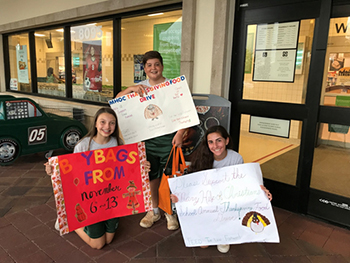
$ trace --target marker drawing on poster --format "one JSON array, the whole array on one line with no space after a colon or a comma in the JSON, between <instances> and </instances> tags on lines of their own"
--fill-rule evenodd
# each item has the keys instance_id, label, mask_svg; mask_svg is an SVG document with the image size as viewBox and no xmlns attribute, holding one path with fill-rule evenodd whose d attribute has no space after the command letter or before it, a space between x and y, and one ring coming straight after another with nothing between
<instances>
[{"instance_id":1,"label":"marker drawing on poster","mask_svg":"<svg viewBox=\"0 0 350 263\"><path fill-rule=\"evenodd\" d=\"M179 198L179 202L175 204L177 211L185 244L188 248L189 247L224 244L236 244L254 242L264 242L279 243L279 237L275 220L271 204L264 192L259 186L263 184L261 171L259 163L249 163L216 169L212 169L169 179L169 184L171 191Z\"/></svg>"},{"instance_id":2,"label":"marker drawing on poster","mask_svg":"<svg viewBox=\"0 0 350 263\"><path fill-rule=\"evenodd\" d=\"M133 143L156 137L174 132L180 129L187 128L199 124L199 119L185 76L181 76L146 89L147 94L141 97L136 93L129 94L110 100L109 103L112 109L116 112L120 129L126 144Z\"/></svg>"}]
</instances>

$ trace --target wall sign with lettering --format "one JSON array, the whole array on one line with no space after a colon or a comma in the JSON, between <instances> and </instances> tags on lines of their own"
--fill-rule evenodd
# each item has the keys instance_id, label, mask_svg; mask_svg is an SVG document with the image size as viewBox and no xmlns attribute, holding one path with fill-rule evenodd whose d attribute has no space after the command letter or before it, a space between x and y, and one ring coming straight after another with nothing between
<instances>
[{"instance_id":1,"label":"wall sign with lettering","mask_svg":"<svg viewBox=\"0 0 350 263\"><path fill-rule=\"evenodd\" d=\"M280 137L289 138L290 130L290 120L286 120L270 118L251 116L250 119L250 123L249 132L251 132L268 135L276 136Z\"/></svg>"},{"instance_id":2,"label":"wall sign with lettering","mask_svg":"<svg viewBox=\"0 0 350 263\"><path fill-rule=\"evenodd\" d=\"M295 69L299 28L299 21L294 22L265 24L261 24L257 26L257 31L254 61L253 81L267 81L290 82L294 82Z\"/></svg>"}]
</instances>

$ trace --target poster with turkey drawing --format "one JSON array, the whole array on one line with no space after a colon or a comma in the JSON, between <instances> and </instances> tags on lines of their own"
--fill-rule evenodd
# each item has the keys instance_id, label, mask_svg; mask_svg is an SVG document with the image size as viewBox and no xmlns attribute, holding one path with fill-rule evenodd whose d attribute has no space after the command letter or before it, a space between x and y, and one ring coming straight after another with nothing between
<instances>
[{"instance_id":1,"label":"poster with turkey drawing","mask_svg":"<svg viewBox=\"0 0 350 263\"><path fill-rule=\"evenodd\" d=\"M180 76L154 86L146 88L146 93L142 98L136 93L132 93L110 100L109 103L112 109L116 112L118 119L118 123L124 140L126 144L145 140L172 133L182 129L197 125L199 124L199 119L185 76Z\"/></svg>"},{"instance_id":2,"label":"poster with turkey drawing","mask_svg":"<svg viewBox=\"0 0 350 263\"><path fill-rule=\"evenodd\" d=\"M149 179L148 175L145 170L144 163L146 161L145 146L143 142L138 143L83 152L63 155L49 158L49 162L53 167L53 174L51 177L55 199L60 231L61 235L68 233L78 228L89 225L112 218L126 216L145 212L151 210Z\"/></svg>"},{"instance_id":3,"label":"poster with turkey drawing","mask_svg":"<svg viewBox=\"0 0 350 263\"><path fill-rule=\"evenodd\" d=\"M261 188L262 182L262 174L258 163L243 164L214 169L193 173L183 176L169 179L169 185L172 193L178 197L179 201L175 204L185 245L190 247L225 244L237 244L255 242L262 242L279 243L279 236L271 204L265 193Z\"/></svg>"}]
</instances>

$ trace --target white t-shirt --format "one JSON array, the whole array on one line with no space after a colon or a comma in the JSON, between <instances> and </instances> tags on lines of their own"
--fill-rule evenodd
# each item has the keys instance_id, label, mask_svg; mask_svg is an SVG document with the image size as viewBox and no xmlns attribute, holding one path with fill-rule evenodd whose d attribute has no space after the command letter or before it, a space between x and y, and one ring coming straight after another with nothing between
<instances>
[{"instance_id":1,"label":"white t-shirt","mask_svg":"<svg viewBox=\"0 0 350 263\"><path fill-rule=\"evenodd\" d=\"M213 164L213 168L220 168L233 165L242 164L244 163L243 160L242 156L238 153L230 149L228 149L227 152L227 154L225 158L219 161L214 160Z\"/></svg>"},{"instance_id":2,"label":"white t-shirt","mask_svg":"<svg viewBox=\"0 0 350 263\"><path fill-rule=\"evenodd\" d=\"M145 85L149 87L153 86L149 83L149 79L145 79L147 80L144 80L136 84L138 84ZM170 79L166 78L165 78L164 82L168 81Z\"/></svg>"},{"instance_id":3,"label":"white t-shirt","mask_svg":"<svg viewBox=\"0 0 350 263\"><path fill-rule=\"evenodd\" d=\"M90 137L87 137L83 139L74 147L74 153L83 152L90 150L94 150L112 147L118 146L118 143L115 137L110 137L110 139L108 143L104 144L100 144L96 143L93 139L91 140L90 149L88 148L89 144Z\"/></svg>"}]
</instances>

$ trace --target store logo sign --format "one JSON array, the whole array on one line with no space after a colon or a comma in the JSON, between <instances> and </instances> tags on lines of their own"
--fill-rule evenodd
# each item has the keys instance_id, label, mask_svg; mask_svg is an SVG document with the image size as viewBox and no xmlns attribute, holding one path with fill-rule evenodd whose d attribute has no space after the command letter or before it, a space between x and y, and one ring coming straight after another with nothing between
<instances>
[{"instance_id":1,"label":"store logo sign","mask_svg":"<svg viewBox=\"0 0 350 263\"><path fill-rule=\"evenodd\" d=\"M345 26L343 22L342 24L341 22L340 27L338 23L335 23L336 31L338 34L341 33L340 31L342 30L342 33L347 33L347 31L348 25Z\"/></svg>"}]
</instances>

